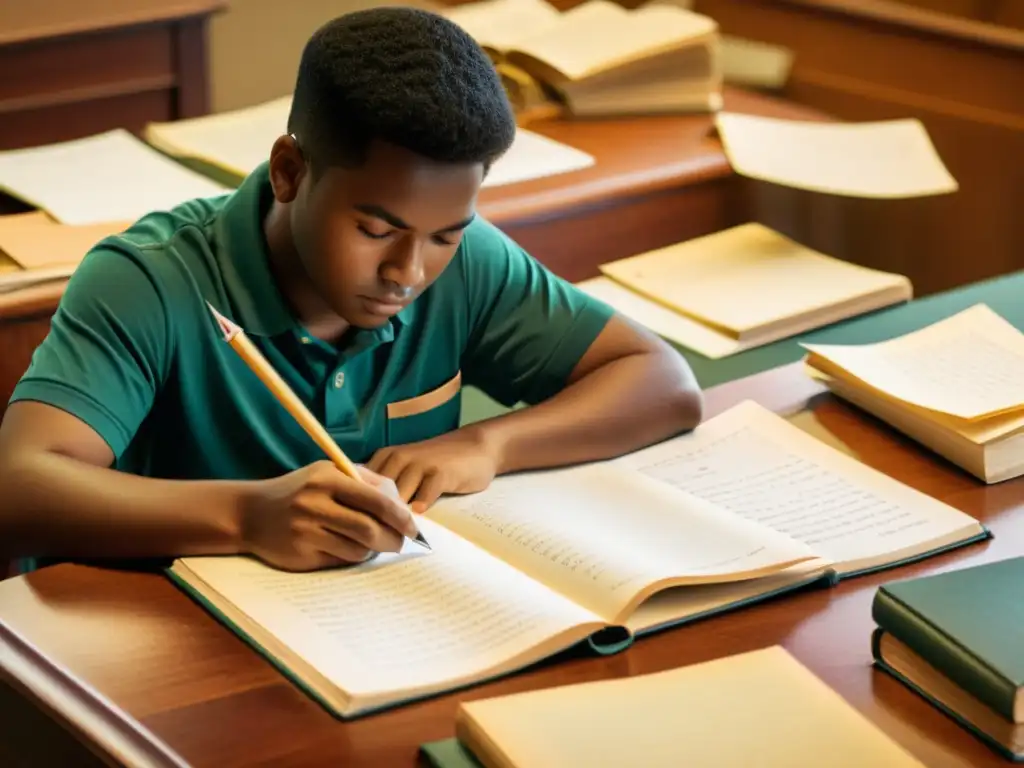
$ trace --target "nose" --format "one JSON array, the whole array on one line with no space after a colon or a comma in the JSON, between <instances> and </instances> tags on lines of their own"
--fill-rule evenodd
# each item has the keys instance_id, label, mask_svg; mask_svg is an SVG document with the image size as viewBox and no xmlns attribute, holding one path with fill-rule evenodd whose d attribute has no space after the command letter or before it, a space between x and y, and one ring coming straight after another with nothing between
<instances>
[{"instance_id":1,"label":"nose","mask_svg":"<svg viewBox=\"0 0 1024 768\"><path fill-rule=\"evenodd\" d=\"M423 252L422 244L418 238L410 234L398 239L390 250L380 272L382 278L391 283L397 294L407 294L423 283L425 277L424 273Z\"/></svg>"}]
</instances>

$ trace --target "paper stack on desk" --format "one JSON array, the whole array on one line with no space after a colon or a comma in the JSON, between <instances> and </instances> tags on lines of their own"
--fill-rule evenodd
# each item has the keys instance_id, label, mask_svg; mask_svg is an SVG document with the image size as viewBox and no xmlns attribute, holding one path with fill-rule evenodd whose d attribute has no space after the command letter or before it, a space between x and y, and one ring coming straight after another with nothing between
<instances>
[{"instance_id":1,"label":"paper stack on desk","mask_svg":"<svg viewBox=\"0 0 1024 768\"><path fill-rule=\"evenodd\" d=\"M989 484L1024 475L1024 334L982 303L918 331L883 342L852 346L803 344L809 353L805 362L810 372L840 397L869 412Z\"/></svg>"},{"instance_id":2,"label":"paper stack on desk","mask_svg":"<svg viewBox=\"0 0 1024 768\"><path fill-rule=\"evenodd\" d=\"M720 358L879 308L910 300L913 290L907 277L851 264L813 251L759 224L751 223L700 238L600 266L604 276L580 283L578 287L665 338L711 358Z\"/></svg>"},{"instance_id":3,"label":"paper stack on desk","mask_svg":"<svg viewBox=\"0 0 1024 768\"><path fill-rule=\"evenodd\" d=\"M286 96L253 107L186 120L149 124L144 133L146 140L156 148L228 184L236 185L262 162L268 160L274 141L286 132L292 96ZM483 183L484 187L497 186L579 170L595 165L591 155L533 132L520 129L510 150L493 165Z\"/></svg>"}]
</instances>

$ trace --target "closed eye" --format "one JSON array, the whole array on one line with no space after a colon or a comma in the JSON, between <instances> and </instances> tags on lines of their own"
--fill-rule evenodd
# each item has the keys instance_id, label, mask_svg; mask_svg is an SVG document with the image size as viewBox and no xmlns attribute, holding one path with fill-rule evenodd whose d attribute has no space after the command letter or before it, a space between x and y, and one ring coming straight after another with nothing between
<instances>
[{"instance_id":1,"label":"closed eye","mask_svg":"<svg viewBox=\"0 0 1024 768\"><path fill-rule=\"evenodd\" d=\"M382 233L375 233L369 230L361 224L357 225L357 227L360 232L365 236L371 239L378 240L385 239L391 235L394 230L392 230Z\"/></svg>"}]
</instances>

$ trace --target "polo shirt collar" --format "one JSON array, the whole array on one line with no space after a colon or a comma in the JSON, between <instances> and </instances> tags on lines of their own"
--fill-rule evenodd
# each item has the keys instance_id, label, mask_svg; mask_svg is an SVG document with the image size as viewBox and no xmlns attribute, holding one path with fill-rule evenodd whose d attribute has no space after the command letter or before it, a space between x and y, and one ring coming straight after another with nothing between
<instances>
[{"instance_id":1,"label":"polo shirt collar","mask_svg":"<svg viewBox=\"0 0 1024 768\"><path fill-rule=\"evenodd\" d=\"M217 256L224 281L237 315L236 320L248 334L274 336L298 329L298 323L278 289L270 267L270 256L263 229L263 222L273 200L273 193L269 178L269 165L265 161L251 173L225 203L218 221L218 241ZM416 302L414 301L391 319L389 324L370 332L381 341L392 341L396 328L409 324L414 316Z\"/></svg>"}]
</instances>

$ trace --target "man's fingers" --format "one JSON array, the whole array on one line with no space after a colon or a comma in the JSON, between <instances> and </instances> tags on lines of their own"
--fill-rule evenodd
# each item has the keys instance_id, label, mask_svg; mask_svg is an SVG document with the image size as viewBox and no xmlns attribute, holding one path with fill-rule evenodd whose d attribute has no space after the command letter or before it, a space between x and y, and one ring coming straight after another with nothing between
<instances>
[{"instance_id":1,"label":"man's fingers","mask_svg":"<svg viewBox=\"0 0 1024 768\"><path fill-rule=\"evenodd\" d=\"M427 510L445 491L445 476L439 471L427 472L412 500L411 506L414 511L421 514Z\"/></svg>"},{"instance_id":2,"label":"man's fingers","mask_svg":"<svg viewBox=\"0 0 1024 768\"><path fill-rule=\"evenodd\" d=\"M399 497L406 503L410 500L419 487L423 478L423 470L414 464L405 467L400 473L396 479L396 484Z\"/></svg>"},{"instance_id":3,"label":"man's fingers","mask_svg":"<svg viewBox=\"0 0 1024 768\"><path fill-rule=\"evenodd\" d=\"M363 466L358 466L358 471L363 479L386 495L393 498L399 498L398 489L393 479L379 474L378 473Z\"/></svg>"},{"instance_id":4,"label":"man's fingers","mask_svg":"<svg viewBox=\"0 0 1024 768\"><path fill-rule=\"evenodd\" d=\"M410 510L402 500L389 495L374 485L351 479L333 467L317 476L312 486L328 495L339 505L364 513L400 534L415 537L417 529Z\"/></svg>"},{"instance_id":5,"label":"man's fingers","mask_svg":"<svg viewBox=\"0 0 1024 768\"><path fill-rule=\"evenodd\" d=\"M342 536L335 535L329 531L321 531L312 543L323 555L336 560L343 564L351 564L364 562L374 555L376 550L364 546Z\"/></svg>"}]
</instances>

